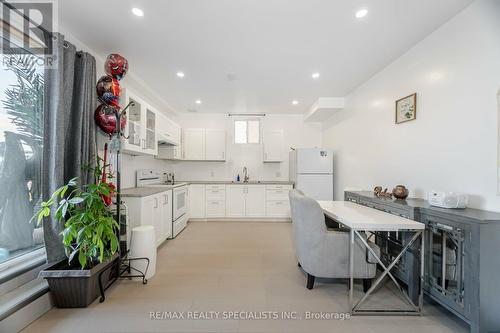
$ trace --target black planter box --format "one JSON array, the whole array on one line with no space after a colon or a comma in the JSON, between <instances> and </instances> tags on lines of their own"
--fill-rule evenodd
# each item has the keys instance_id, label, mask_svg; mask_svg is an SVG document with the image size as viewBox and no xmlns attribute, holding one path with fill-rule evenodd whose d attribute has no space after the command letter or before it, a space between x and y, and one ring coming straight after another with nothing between
<instances>
[{"instance_id":1,"label":"black planter box","mask_svg":"<svg viewBox=\"0 0 500 333\"><path fill-rule=\"evenodd\" d=\"M57 263L40 272L39 276L45 278L48 283L54 305L59 308L77 308L86 307L92 303L100 294L99 285L99 275L114 262L119 257L116 253L112 258L87 270L77 269L71 269L68 265L67 259ZM113 269L109 269L101 276L103 287L106 287Z\"/></svg>"}]
</instances>

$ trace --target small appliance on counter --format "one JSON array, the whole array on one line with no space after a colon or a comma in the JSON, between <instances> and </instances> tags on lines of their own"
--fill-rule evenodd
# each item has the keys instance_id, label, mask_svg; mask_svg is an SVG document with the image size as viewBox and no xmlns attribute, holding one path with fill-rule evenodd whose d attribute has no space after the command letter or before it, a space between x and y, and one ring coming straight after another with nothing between
<instances>
[{"instance_id":1,"label":"small appliance on counter","mask_svg":"<svg viewBox=\"0 0 500 333\"><path fill-rule=\"evenodd\" d=\"M428 196L428 200L430 205L443 208L466 208L468 204L468 195L461 193L453 192L431 191Z\"/></svg>"}]
</instances>

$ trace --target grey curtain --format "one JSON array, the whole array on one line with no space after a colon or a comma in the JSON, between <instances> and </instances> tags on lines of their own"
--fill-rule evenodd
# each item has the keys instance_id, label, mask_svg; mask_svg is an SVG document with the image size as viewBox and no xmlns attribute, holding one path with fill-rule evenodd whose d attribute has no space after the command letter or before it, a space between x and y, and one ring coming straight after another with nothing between
<instances>
[{"instance_id":1,"label":"grey curtain","mask_svg":"<svg viewBox=\"0 0 500 333\"><path fill-rule=\"evenodd\" d=\"M96 69L95 58L88 53L77 52L75 46L64 40L63 36L58 34L54 50L56 66L45 71L44 129L43 166L44 173L43 192L43 199L47 200L54 191L73 177L79 177L82 183L94 182L91 172L83 166L95 166L96 142L96 133L94 124L93 115L96 105L95 85L96 81ZM55 262L65 258L64 248L62 242L61 232L63 225L50 217L44 224L44 238L48 262Z\"/></svg>"}]
</instances>

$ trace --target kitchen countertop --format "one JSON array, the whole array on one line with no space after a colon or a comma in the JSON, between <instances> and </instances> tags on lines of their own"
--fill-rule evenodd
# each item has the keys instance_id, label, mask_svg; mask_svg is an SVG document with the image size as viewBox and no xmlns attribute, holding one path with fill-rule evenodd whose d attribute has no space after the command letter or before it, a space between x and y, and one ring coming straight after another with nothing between
<instances>
[{"instance_id":1,"label":"kitchen countertop","mask_svg":"<svg viewBox=\"0 0 500 333\"><path fill-rule=\"evenodd\" d=\"M244 183L246 182L226 181L182 181L180 182L191 184L218 184L225 185L223 184L230 185L262 185L293 185L294 183L290 181L251 181Z\"/></svg>"},{"instance_id":2,"label":"kitchen countertop","mask_svg":"<svg viewBox=\"0 0 500 333\"><path fill-rule=\"evenodd\" d=\"M167 191L173 188L172 186L159 186L155 187L140 187L128 188L122 189L120 193L122 197L145 197Z\"/></svg>"},{"instance_id":3,"label":"kitchen countertop","mask_svg":"<svg viewBox=\"0 0 500 333\"><path fill-rule=\"evenodd\" d=\"M126 188L121 190L121 197L145 197L167 191L172 189L175 187L187 184L202 184L211 185L211 184L232 185L293 185L294 183L290 181L251 181L244 183L245 182L223 181L179 181L172 185L167 185L167 184L159 186L155 185L140 187Z\"/></svg>"}]
</instances>

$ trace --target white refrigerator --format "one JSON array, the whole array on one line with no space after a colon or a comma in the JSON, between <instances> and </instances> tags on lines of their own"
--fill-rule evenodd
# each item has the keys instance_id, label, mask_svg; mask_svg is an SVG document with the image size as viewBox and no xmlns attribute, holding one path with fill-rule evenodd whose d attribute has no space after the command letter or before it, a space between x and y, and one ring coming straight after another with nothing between
<instances>
[{"instance_id":1,"label":"white refrigerator","mask_svg":"<svg viewBox=\"0 0 500 333\"><path fill-rule=\"evenodd\" d=\"M289 164L290 180L294 182L296 188L302 191L305 195L317 200L333 200L333 151L317 148L300 148L290 152L289 157L290 166Z\"/></svg>"}]
</instances>

